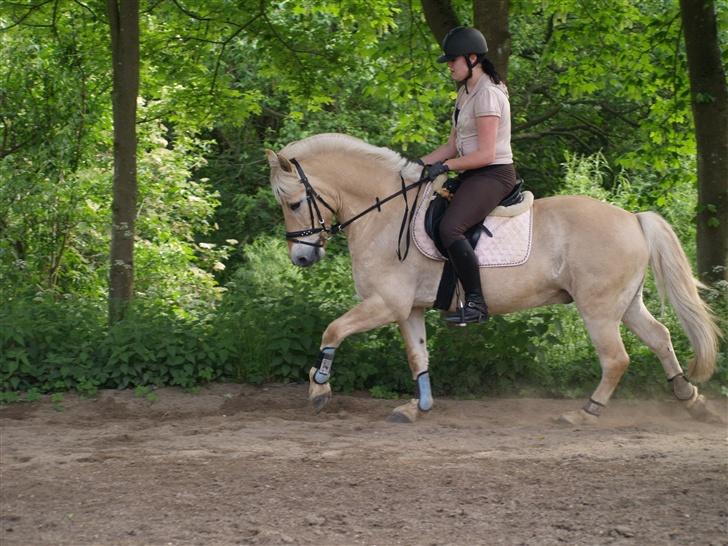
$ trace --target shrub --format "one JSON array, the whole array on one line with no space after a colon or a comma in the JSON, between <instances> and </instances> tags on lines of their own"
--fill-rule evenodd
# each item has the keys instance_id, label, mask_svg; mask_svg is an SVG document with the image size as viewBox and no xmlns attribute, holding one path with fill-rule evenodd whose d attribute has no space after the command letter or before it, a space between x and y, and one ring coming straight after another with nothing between
<instances>
[{"instance_id":1,"label":"shrub","mask_svg":"<svg viewBox=\"0 0 728 546\"><path fill-rule=\"evenodd\" d=\"M31 300L16 299L3 306L0 316L0 391L37 390L44 392L75 390L92 394L98 388L123 388L144 385L176 385L187 388L230 374L226 367L229 352L223 340L216 336L211 317L191 318L137 301L126 318L109 329L106 328L106 307L69 297L58 298L51 294L39 294Z\"/></svg>"},{"instance_id":2,"label":"shrub","mask_svg":"<svg viewBox=\"0 0 728 546\"><path fill-rule=\"evenodd\" d=\"M161 277L170 272L158 291L151 282L138 297L126 320L106 329L106 303L99 297L62 296L52 291L14 293L0 309L0 391L52 392L73 389L88 393L102 387L122 388L152 385L177 385L185 388L222 378L254 383L271 381L304 382L318 354L321 337L327 325L357 303L345 239L332 240L325 259L308 270L291 265L283 237L262 235L248 243L226 286L217 287L209 274L202 272L195 278L191 255L172 249L168 257L152 246L142 249L141 256ZM463 329L447 327L434 310L426 315L433 387L437 395L509 394L530 393L583 397L594 389L602 372L581 318L573 305L540 308L493 319L487 325ZM397 325L390 325L349 337L337 351L332 382L337 391L368 390L380 397L413 392L414 387ZM637 203L642 182L617 174L618 186L606 189L599 173L606 168L602 159L571 157L567 163L567 191L591 194L627 205ZM659 360L633 335L625 329L623 337L632 362L617 394L625 397L639 391L669 392ZM684 366L692 350L671 308L661 304L652 279L648 277L644 292L647 307L671 331L675 349ZM718 283L703 294L716 313L724 330L728 322L728 283ZM708 388L717 391L728 386L728 350L723 339L716 373ZM684 212L674 213L667 203L661 213L672 219L689 253L694 252L685 236L693 231Z\"/></svg>"}]
</instances>

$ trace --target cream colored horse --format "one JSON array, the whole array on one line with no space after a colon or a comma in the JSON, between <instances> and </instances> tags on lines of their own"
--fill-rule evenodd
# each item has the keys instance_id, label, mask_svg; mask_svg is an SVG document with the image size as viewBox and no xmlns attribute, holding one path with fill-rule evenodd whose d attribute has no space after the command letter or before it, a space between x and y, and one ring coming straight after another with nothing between
<instances>
[{"instance_id":1,"label":"cream colored horse","mask_svg":"<svg viewBox=\"0 0 728 546\"><path fill-rule=\"evenodd\" d=\"M659 215L650 212L635 214L587 197L559 196L534 201L533 249L529 260L521 266L481 269L485 296L492 314L502 314L550 304L574 302L582 316L601 363L602 379L584 408L560 417L568 423L593 422L611 397L629 362L619 331L622 321L658 356L677 397L692 408L706 404L695 388L684 378L667 329L649 313L641 297L648 262L676 311L696 354L688 371L692 381L706 381L714 371L719 331L708 309L700 298L687 259L671 227ZM310 228L332 225L334 213L341 223L374 204L376 197L384 198L419 178L422 168L388 149L375 147L355 138L338 134L321 134L290 144L278 153L266 150L271 170L271 184L282 209L289 236L289 253L292 263L306 267L323 258L326 232ZM318 412L329 400L332 392L327 378L336 348L350 335L394 322L400 326L413 379L421 376L429 368L424 315L434 302L443 265L412 250L406 260L399 262L396 252L405 202L400 195L345 227L356 290L361 302L329 325L323 333L318 367L310 370L309 398ZM416 399L395 409L390 419L413 422L424 408ZM320 197L309 200L294 159L298 162L312 188ZM408 192L410 206L416 189Z\"/></svg>"}]
</instances>

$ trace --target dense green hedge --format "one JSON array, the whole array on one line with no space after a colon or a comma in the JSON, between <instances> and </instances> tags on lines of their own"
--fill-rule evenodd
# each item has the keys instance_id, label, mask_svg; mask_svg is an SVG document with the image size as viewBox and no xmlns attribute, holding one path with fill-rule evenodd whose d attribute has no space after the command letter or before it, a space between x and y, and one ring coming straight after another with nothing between
<instances>
[{"instance_id":1,"label":"dense green hedge","mask_svg":"<svg viewBox=\"0 0 728 546\"><path fill-rule=\"evenodd\" d=\"M161 242L173 237L163 229L164 237L142 239L136 302L127 318L110 329L106 328L106 306L98 277L88 290L84 282L74 283L74 293L17 287L16 279L8 274L0 279L0 393L75 391L91 393L98 389L173 385L190 388L215 379L260 383L268 381L305 381L318 352L321 335L327 324L356 304L347 249L343 238L331 241L325 260L306 270L291 265L283 237L263 234L235 246L237 266L224 273L224 286L198 266L218 271L228 251L224 246L202 243L169 252ZM493 319L486 325L462 329L446 327L438 312L427 313L428 345L435 393L465 396L484 393L535 394L582 396L596 387L601 370L581 319L572 305L536 309ZM411 392L413 387L397 326L388 326L348 338L337 352L332 383L339 390L368 389L379 397ZM602 155L582 157L567 155L562 193L589 194L632 210L640 210L644 181L617 176L615 185L609 190L604 175L607 168ZM624 327L625 348L633 359L618 394L667 390L659 360ZM674 188L675 204L667 204L660 210L684 242L694 240L692 216L694 193L688 182ZM661 303L649 279L644 294L649 309L670 329L678 356L686 363L692 351L670 307ZM250 218L278 214L269 189L240 201L239 213L248 225ZM724 282L704 293L724 328L728 321L728 286ZM728 388L728 351L724 340L711 388L717 391ZM3 269L22 278L24 270L10 263ZM693 259L694 247L686 243L686 250ZM181 239L190 241L189 228Z\"/></svg>"},{"instance_id":2,"label":"dense green hedge","mask_svg":"<svg viewBox=\"0 0 728 546\"><path fill-rule=\"evenodd\" d=\"M31 301L18 299L3 307L0 321L0 390L38 390L43 392L73 389L89 393L100 387L122 388L140 385L175 385L191 387L227 374L225 366L229 352L223 340L216 338L210 321L174 316L138 303L129 318L107 331L105 327L105 309L80 299L63 298L59 300L49 295L40 295Z\"/></svg>"},{"instance_id":3,"label":"dense green hedge","mask_svg":"<svg viewBox=\"0 0 728 546\"><path fill-rule=\"evenodd\" d=\"M326 259L309 270L290 265L283 240L263 236L246 247L246 265L236 271L217 306L193 314L140 299L128 318L107 331L105 327L105 306L85 299L42 294L27 299L18 295L0 309L0 391L54 392L72 389L92 394L96 389L156 385L175 385L187 388L218 379L259 383L269 381L304 381L317 355L321 335L326 325L356 303L345 246L332 247ZM435 393L464 396L487 393L522 393L581 396L595 387L601 371L577 311L571 305L548 307L493 319L486 326L461 329L444 326L437 311L427 314L431 366ZM337 353L333 382L337 390L367 389L380 397L413 391L405 354L397 328L392 326L350 337ZM659 392L667 388L658 359L627 331L624 338L633 362L622 383L621 394L639 391ZM691 349L670 310L661 314L655 292L648 286L646 293L649 306L671 330L678 355L686 362ZM728 361L724 344L712 388L728 387ZM713 305L724 321L728 316L725 292L712 291Z\"/></svg>"}]
</instances>

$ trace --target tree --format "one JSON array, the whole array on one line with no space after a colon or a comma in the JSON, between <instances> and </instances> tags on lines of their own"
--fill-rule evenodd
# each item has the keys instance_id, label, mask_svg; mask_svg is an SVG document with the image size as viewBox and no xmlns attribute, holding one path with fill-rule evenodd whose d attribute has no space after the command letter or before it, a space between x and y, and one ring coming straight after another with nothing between
<instances>
[{"instance_id":1,"label":"tree","mask_svg":"<svg viewBox=\"0 0 728 546\"><path fill-rule=\"evenodd\" d=\"M458 17L454 10L450 0L422 0L422 6L426 21L436 40L441 43L448 31L455 27L460 25Z\"/></svg>"},{"instance_id":2,"label":"tree","mask_svg":"<svg viewBox=\"0 0 728 546\"><path fill-rule=\"evenodd\" d=\"M509 0L474 0L473 4L474 16L474 25L484 33L488 42L488 57L493 63L498 73L503 79L507 81L509 60L511 53L511 35L509 31Z\"/></svg>"},{"instance_id":3,"label":"tree","mask_svg":"<svg viewBox=\"0 0 728 546\"><path fill-rule=\"evenodd\" d=\"M133 266L137 184L136 175L136 110L139 85L139 17L138 0L107 0L107 11L110 26L113 69L114 172L113 180L112 227L110 258L109 303L109 323L121 320L133 296L134 264Z\"/></svg>"},{"instance_id":4,"label":"tree","mask_svg":"<svg viewBox=\"0 0 728 546\"><path fill-rule=\"evenodd\" d=\"M68 293L85 290L98 284L95 271L106 271L108 244L97 246L107 231L108 222L106 218L108 182L101 173L107 166L107 132L98 130L100 123L110 118L110 64L105 22L84 5L49 3L38 4L0 3L0 73L4 75L0 100L0 283L17 291L49 290ZM101 212L88 206L89 202L97 203L103 199L104 206ZM93 153L101 151L98 162Z\"/></svg>"},{"instance_id":5,"label":"tree","mask_svg":"<svg viewBox=\"0 0 728 546\"><path fill-rule=\"evenodd\" d=\"M684 30L697 149L698 202L697 229L697 260L698 272L704 280L713 281L721 279L728 280L728 92L725 73L721 59L714 0L680 0L681 14Z\"/></svg>"}]
</instances>

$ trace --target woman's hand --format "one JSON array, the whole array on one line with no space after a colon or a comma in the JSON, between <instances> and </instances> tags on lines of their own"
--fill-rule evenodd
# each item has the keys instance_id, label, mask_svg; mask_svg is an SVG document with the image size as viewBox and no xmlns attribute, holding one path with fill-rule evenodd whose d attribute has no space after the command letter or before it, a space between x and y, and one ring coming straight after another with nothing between
<instances>
[{"instance_id":1,"label":"woman's hand","mask_svg":"<svg viewBox=\"0 0 728 546\"><path fill-rule=\"evenodd\" d=\"M450 170L447 164L440 161L438 161L430 165L426 165L423 170L421 178L426 178L430 180L435 180L439 176L446 173Z\"/></svg>"}]
</instances>

